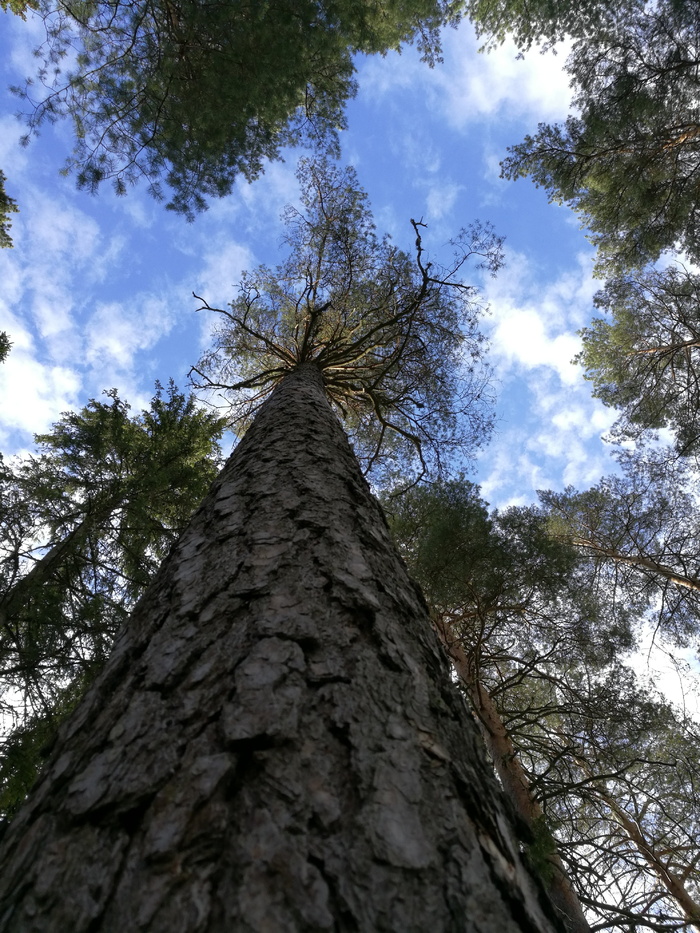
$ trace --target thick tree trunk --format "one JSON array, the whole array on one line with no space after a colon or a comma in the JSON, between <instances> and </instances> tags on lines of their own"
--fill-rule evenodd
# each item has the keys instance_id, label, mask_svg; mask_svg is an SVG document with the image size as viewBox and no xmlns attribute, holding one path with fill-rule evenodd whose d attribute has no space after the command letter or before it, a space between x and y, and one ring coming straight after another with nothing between
<instances>
[{"instance_id":1,"label":"thick tree trunk","mask_svg":"<svg viewBox=\"0 0 700 933\"><path fill-rule=\"evenodd\" d=\"M469 713L449 679L448 665L428 622L426 607L390 543L385 523L326 399L319 370L307 364L286 377L265 405L121 635L105 670L62 732L44 776L10 827L0 852L0 930L15 933L138 933L287 933L293 931L548 933L559 928L549 905L520 860Z\"/></svg>"}]
</instances>

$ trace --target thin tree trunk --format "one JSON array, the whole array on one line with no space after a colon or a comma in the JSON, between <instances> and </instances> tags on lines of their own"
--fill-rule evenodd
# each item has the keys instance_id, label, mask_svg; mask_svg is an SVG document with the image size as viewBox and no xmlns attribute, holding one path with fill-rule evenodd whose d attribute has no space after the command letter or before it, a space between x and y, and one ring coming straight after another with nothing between
<instances>
[{"instance_id":1,"label":"thin tree trunk","mask_svg":"<svg viewBox=\"0 0 700 933\"><path fill-rule=\"evenodd\" d=\"M530 784L520 762L513 744L490 694L472 671L465 651L451 633L448 626L438 620L435 627L442 642L452 658L456 671L469 695L476 714L478 725L505 793L518 816L533 834L546 830L545 817L539 804L532 795ZM590 933L590 927L586 919L580 902L557 850L555 838L551 837L553 850L546 856L548 871L544 882L552 902L562 918L569 933Z\"/></svg>"},{"instance_id":2,"label":"thin tree trunk","mask_svg":"<svg viewBox=\"0 0 700 933\"><path fill-rule=\"evenodd\" d=\"M558 927L553 911L521 862L469 713L449 679L448 663L429 624L426 607L391 544L385 523L325 397L320 370L309 364L286 376L265 405L119 638L105 670L63 730L44 776L12 824L0 849L0 930L15 933L139 933L288 933L296 931L551 933Z\"/></svg>"},{"instance_id":3,"label":"thin tree trunk","mask_svg":"<svg viewBox=\"0 0 700 933\"><path fill-rule=\"evenodd\" d=\"M594 782L591 786L597 797L609 808L612 818L623 830L662 885L684 914L691 927L700 933L700 905L691 895L686 888L682 878L669 868L657 852L655 847L645 836L639 825L615 799L606 792L604 782ZM594 779L595 776L587 761L577 757L576 762L589 779Z\"/></svg>"},{"instance_id":4,"label":"thin tree trunk","mask_svg":"<svg viewBox=\"0 0 700 933\"><path fill-rule=\"evenodd\" d=\"M646 839L636 822L629 817L625 810L621 807L597 785L595 791L610 809L614 819L625 831L651 869L658 878L663 886L677 904L694 930L700 931L700 904L691 897L681 878L668 867L658 855L653 845Z\"/></svg>"},{"instance_id":5,"label":"thin tree trunk","mask_svg":"<svg viewBox=\"0 0 700 933\"><path fill-rule=\"evenodd\" d=\"M637 567L662 577L675 584L692 590L700 592L700 581L682 574L667 565L659 562L653 558L638 554L627 555L586 538L574 536L568 539L574 545L602 556L615 562Z\"/></svg>"},{"instance_id":6,"label":"thin tree trunk","mask_svg":"<svg viewBox=\"0 0 700 933\"><path fill-rule=\"evenodd\" d=\"M76 526L36 561L29 572L19 579L0 599L0 625L4 625L25 606L31 595L41 587L47 584L64 562L66 557L92 531L108 520L111 514L119 507L121 500L116 500L100 507L89 506L84 516Z\"/></svg>"}]
</instances>

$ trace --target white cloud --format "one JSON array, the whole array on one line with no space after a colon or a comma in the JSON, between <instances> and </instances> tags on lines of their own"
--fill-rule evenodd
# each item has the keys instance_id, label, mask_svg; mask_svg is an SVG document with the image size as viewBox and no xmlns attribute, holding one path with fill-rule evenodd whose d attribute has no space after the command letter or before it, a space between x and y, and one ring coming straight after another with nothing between
<instances>
[{"instance_id":1,"label":"white cloud","mask_svg":"<svg viewBox=\"0 0 700 933\"><path fill-rule=\"evenodd\" d=\"M537 488L559 488L571 484L585 489L614 467L602 438L615 419L615 412L592 398L589 384L583 380L581 369L569 362L581 346L576 331L589 320L593 310L592 296L598 286L591 277L588 256L580 256L577 265L552 281L542 280L542 273L523 256L510 254L505 272L485 287L492 306L491 357L500 384L499 425L492 444L481 457L479 470L485 495L497 506L534 500Z\"/></svg>"},{"instance_id":2,"label":"white cloud","mask_svg":"<svg viewBox=\"0 0 700 933\"><path fill-rule=\"evenodd\" d=\"M591 487L601 476L615 471L608 447L599 439L614 419L614 413L606 410L600 413L601 406L586 395L586 387L577 387L574 399L560 388L550 385L539 399L531 384L523 383L520 388L518 407L506 405L494 439L479 459L478 475L485 497L497 507L535 502L537 489L561 489L568 485L583 489Z\"/></svg>"},{"instance_id":3,"label":"white cloud","mask_svg":"<svg viewBox=\"0 0 700 933\"><path fill-rule=\"evenodd\" d=\"M573 385L581 379L580 368L570 363L580 348L580 341L575 332L591 318L592 298L598 286L591 276L588 256L580 255L577 268L565 273L553 281L542 283L524 256L509 251L505 268L496 279L486 282L485 293L491 306L492 322L490 335L493 354L499 358L499 372L502 376L513 367L525 371L544 366L554 371L564 385Z\"/></svg>"},{"instance_id":4,"label":"white cloud","mask_svg":"<svg viewBox=\"0 0 700 933\"><path fill-rule=\"evenodd\" d=\"M387 105L387 97L410 87L412 94L428 96L432 109L440 112L453 127L463 129L471 122L505 115L510 118L554 121L564 119L570 111L571 95L568 76L563 72L569 46L561 43L556 50L543 54L534 50L521 57L515 45L510 40L489 53L478 52L480 44L470 23L465 21L457 30L451 30L444 35L444 62L430 70L414 51L408 50L400 58L394 53L383 58L375 57L364 60L359 70L360 90Z\"/></svg>"},{"instance_id":5,"label":"white cloud","mask_svg":"<svg viewBox=\"0 0 700 933\"><path fill-rule=\"evenodd\" d=\"M18 431L30 434L45 432L63 411L75 407L81 383L78 373L72 368L41 363L24 349L24 342L21 338L16 340L6 361L0 365L0 409L2 413L2 422L0 426L0 443L5 448L11 431Z\"/></svg>"},{"instance_id":6,"label":"white cloud","mask_svg":"<svg viewBox=\"0 0 700 933\"><path fill-rule=\"evenodd\" d=\"M246 245L233 241L228 237L222 236L217 240L210 243L202 258L202 265L197 275L196 287L197 293L211 306L224 307L236 297L243 272L252 270L259 264L251 251Z\"/></svg>"},{"instance_id":7,"label":"white cloud","mask_svg":"<svg viewBox=\"0 0 700 933\"><path fill-rule=\"evenodd\" d=\"M170 331L174 321L174 315L165 298L151 295L141 295L134 298L127 307L118 303L100 303L85 327L85 360L100 377L103 384L117 384L134 365L137 353L150 349L165 335Z\"/></svg>"},{"instance_id":8,"label":"white cloud","mask_svg":"<svg viewBox=\"0 0 700 933\"><path fill-rule=\"evenodd\" d=\"M27 149L19 145L19 140L23 132L22 128L15 117L3 116L0 120L0 166L7 177L7 187L8 193L16 197L16 175L26 170L29 159L29 153Z\"/></svg>"},{"instance_id":9,"label":"white cloud","mask_svg":"<svg viewBox=\"0 0 700 933\"><path fill-rule=\"evenodd\" d=\"M532 369L542 365L555 369L562 382L572 384L577 381L578 372L569 362L579 347L579 342L575 335L569 333L553 335L548 327L546 321L538 310L532 307L521 308L501 305L497 312L497 321L492 337L497 352L510 363L516 362L526 369Z\"/></svg>"},{"instance_id":10,"label":"white cloud","mask_svg":"<svg viewBox=\"0 0 700 933\"><path fill-rule=\"evenodd\" d=\"M10 52L5 63L5 70L15 72L14 83L19 83L21 78L28 77L36 72L38 61L34 54L34 50L45 40L46 30L42 16L38 13L29 10L25 19L5 13L2 17L3 28L7 30L12 39L9 45Z\"/></svg>"},{"instance_id":11,"label":"white cloud","mask_svg":"<svg viewBox=\"0 0 700 933\"><path fill-rule=\"evenodd\" d=\"M459 194L464 189L462 185L446 182L440 177L429 186L426 198L427 211L426 220L433 222L444 218L452 211Z\"/></svg>"},{"instance_id":12,"label":"white cloud","mask_svg":"<svg viewBox=\"0 0 700 933\"><path fill-rule=\"evenodd\" d=\"M516 46L510 40L488 54L478 53L478 43L470 27L448 35L446 42L446 66L435 70L436 82L440 89L439 103L449 121L458 128L463 128L472 121L505 112L509 116L523 119L533 115L539 120L553 121L563 119L570 111L570 91L567 77L563 72L568 49L562 45L556 52L541 54L535 50L520 58Z\"/></svg>"}]
</instances>

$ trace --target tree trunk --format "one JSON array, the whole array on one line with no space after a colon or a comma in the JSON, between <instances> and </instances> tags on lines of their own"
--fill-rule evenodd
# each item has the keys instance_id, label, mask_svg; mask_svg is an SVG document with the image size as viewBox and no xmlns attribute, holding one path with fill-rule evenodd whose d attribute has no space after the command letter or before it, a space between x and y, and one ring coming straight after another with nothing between
<instances>
[{"instance_id":1,"label":"tree trunk","mask_svg":"<svg viewBox=\"0 0 700 933\"><path fill-rule=\"evenodd\" d=\"M469 713L450 681L447 661L428 622L426 606L390 543L387 527L324 394L321 372L308 363L287 376L268 400L119 637L107 666L61 734L43 777L8 830L0 852L0 930L15 933L139 933L286 933L296 931L551 933L559 927L549 904L521 862Z\"/></svg>"},{"instance_id":2,"label":"tree trunk","mask_svg":"<svg viewBox=\"0 0 700 933\"><path fill-rule=\"evenodd\" d=\"M591 784L592 791L610 810L611 818L620 826L666 891L675 902L691 927L700 933L700 904L691 895L685 886L683 878L670 868L672 848L669 852L668 864L664 862L663 855L659 855L654 844L647 839L640 825L629 814L607 791L604 779ZM591 781L596 777L587 762L581 758L577 758L577 764Z\"/></svg>"},{"instance_id":3,"label":"tree trunk","mask_svg":"<svg viewBox=\"0 0 700 933\"><path fill-rule=\"evenodd\" d=\"M93 504L87 506L84 516L77 525L36 560L30 570L16 581L0 598L0 627L6 626L9 620L23 609L33 594L50 582L64 563L66 558L71 552L76 550L85 538L102 524L106 523L123 501L117 497L98 507Z\"/></svg>"},{"instance_id":4,"label":"tree trunk","mask_svg":"<svg viewBox=\"0 0 700 933\"><path fill-rule=\"evenodd\" d=\"M574 536L569 539L573 545L602 556L615 562L639 568L666 579L675 584L695 591L700 592L700 581L682 574L653 558L640 554L626 554L598 543L591 539Z\"/></svg>"},{"instance_id":5,"label":"tree trunk","mask_svg":"<svg viewBox=\"0 0 700 933\"><path fill-rule=\"evenodd\" d=\"M441 641L452 658L457 673L470 697L481 733L505 793L517 815L534 836L545 831L552 848L546 855L545 887L554 906L561 916L568 933L591 933L591 929L557 848L556 842L546 825L544 812L532 793L529 781L522 767L514 746L491 695L472 672L466 652L452 634L447 624L437 620L435 626Z\"/></svg>"}]
</instances>

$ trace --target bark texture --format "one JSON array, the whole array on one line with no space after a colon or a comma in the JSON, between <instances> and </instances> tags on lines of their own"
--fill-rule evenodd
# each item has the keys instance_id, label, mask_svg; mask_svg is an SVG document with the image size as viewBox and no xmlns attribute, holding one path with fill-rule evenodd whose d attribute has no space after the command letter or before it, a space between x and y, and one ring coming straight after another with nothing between
<instances>
[{"instance_id":1,"label":"bark texture","mask_svg":"<svg viewBox=\"0 0 700 933\"><path fill-rule=\"evenodd\" d=\"M427 609L390 542L384 520L325 396L320 371L309 364L288 375L269 399L121 634L105 670L63 731L41 781L7 832L0 853L0 930L15 933L200 933L287 933L291 931L550 933L558 928L548 903L523 866L466 706L450 681L448 663L428 622Z\"/></svg>"}]
</instances>

